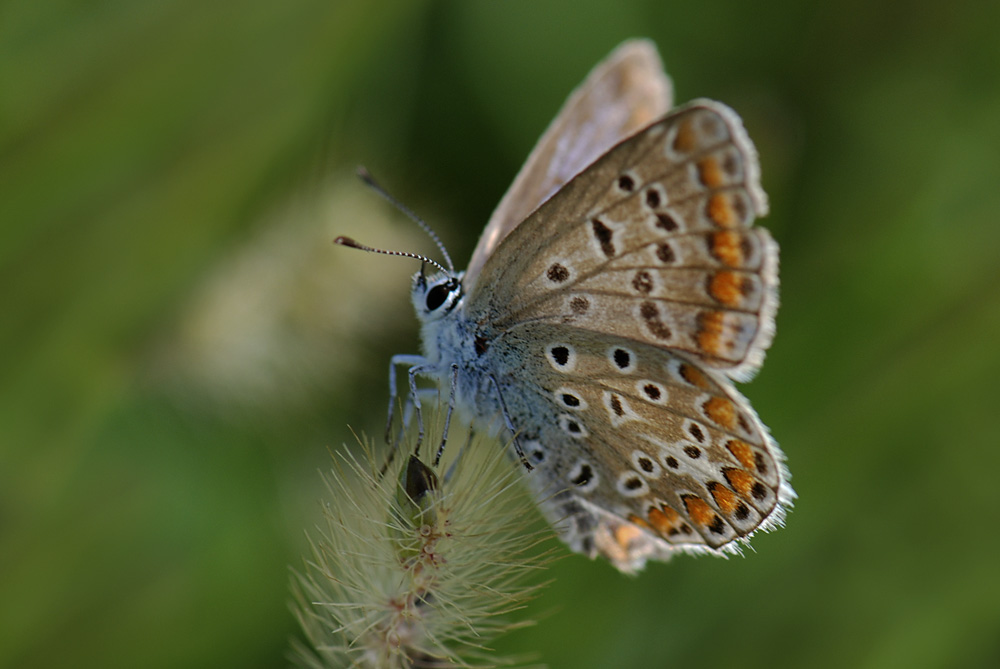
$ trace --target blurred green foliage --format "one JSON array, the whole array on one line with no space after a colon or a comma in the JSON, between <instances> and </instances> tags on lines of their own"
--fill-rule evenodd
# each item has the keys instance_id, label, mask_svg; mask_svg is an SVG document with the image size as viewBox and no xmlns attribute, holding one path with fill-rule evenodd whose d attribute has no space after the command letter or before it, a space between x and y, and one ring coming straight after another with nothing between
<instances>
[{"instance_id":1,"label":"blurred green foliage","mask_svg":"<svg viewBox=\"0 0 1000 669\"><path fill-rule=\"evenodd\" d=\"M679 559L631 579L575 556L550 571L555 581L532 608L551 615L504 640L504 652L534 651L552 667L687 666L940 667L1000 666L1000 578L997 571L1000 451L1000 188L1000 4L976 2L783 2L535 1L202 3L185 0L87 2L10 0L0 7L0 667L280 667L295 629L287 607L288 565L300 563L302 529L314 523L328 447L352 440L347 424L376 433L383 418L388 355L418 350L403 261L363 256L328 244L339 229L394 248L430 248L379 201L359 210L349 171L363 161L405 202L433 223L458 259L466 258L493 206L562 100L600 58L628 36L655 39L681 100L705 95L738 109L759 149L773 213L765 222L782 245L782 304L775 343L760 378L744 389L787 453L799 501L784 531L758 537L743 560ZM272 314L266 340L253 323ZM221 359L231 374L221 381L212 363Z\"/></svg>"}]
</instances>

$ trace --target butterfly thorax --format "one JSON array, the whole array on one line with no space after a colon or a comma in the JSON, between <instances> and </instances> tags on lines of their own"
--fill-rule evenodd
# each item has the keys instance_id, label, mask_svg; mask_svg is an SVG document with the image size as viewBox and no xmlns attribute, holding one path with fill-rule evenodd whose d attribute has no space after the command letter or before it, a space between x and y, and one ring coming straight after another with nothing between
<instances>
[{"instance_id":1,"label":"butterfly thorax","mask_svg":"<svg viewBox=\"0 0 1000 669\"><path fill-rule=\"evenodd\" d=\"M500 416L500 404L492 382L493 373L489 363L490 334L484 327L468 317L465 307L465 298L462 274L452 275L442 273L429 277L419 273L414 276L411 296L417 316L421 323L421 336L424 361L423 375L430 376L441 382L440 388L450 388L454 365L455 371L455 407L469 419Z\"/></svg>"}]
</instances>

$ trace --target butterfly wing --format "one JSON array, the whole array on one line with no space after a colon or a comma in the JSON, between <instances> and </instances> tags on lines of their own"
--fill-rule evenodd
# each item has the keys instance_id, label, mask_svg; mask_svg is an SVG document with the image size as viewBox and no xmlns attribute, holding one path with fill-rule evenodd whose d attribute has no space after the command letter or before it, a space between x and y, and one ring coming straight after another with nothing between
<instances>
[{"instance_id":1,"label":"butterfly wing","mask_svg":"<svg viewBox=\"0 0 1000 669\"><path fill-rule=\"evenodd\" d=\"M665 558L672 550L711 551L731 547L757 529L779 523L793 496L777 445L728 378L748 378L759 365L772 336L777 297L777 248L766 231L751 225L766 209L755 151L736 114L723 105L702 100L679 109L613 148L559 191L507 237L487 263L467 302L469 320L485 324L490 359L512 420L526 451L540 461L538 476L529 476L551 518L569 517L566 539L578 551L603 554L623 570L637 569L648 557Z\"/></svg>"},{"instance_id":2,"label":"butterfly wing","mask_svg":"<svg viewBox=\"0 0 1000 669\"><path fill-rule=\"evenodd\" d=\"M489 323L497 334L524 322L545 321L637 340L684 354L739 381L749 379L759 366L773 335L777 296L777 247L765 229L751 226L756 216L767 213L766 197L760 187L756 153L738 117L728 107L712 101L698 101L681 108L616 146L552 197L506 239L487 264L469 299L471 310L489 314Z\"/></svg>"},{"instance_id":3,"label":"butterfly wing","mask_svg":"<svg viewBox=\"0 0 1000 669\"><path fill-rule=\"evenodd\" d=\"M568 545L585 554L602 554L624 571L634 571L648 558L666 559L672 551L705 552L724 550L758 530L779 524L794 495L789 487L782 454L751 407L730 382L669 351L648 344L545 323L527 323L517 327L496 343L497 378L526 455L536 468L528 477L548 517L562 530ZM524 342L532 342L538 349L526 352Z\"/></svg>"},{"instance_id":4,"label":"butterfly wing","mask_svg":"<svg viewBox=\"0 0 1000 669\"><path fill-rule=\"evenodd\" d=\"M570 97L539 141L491 217L476 247L465 276L466 285L472 285L486 261L504 238L533 211L568 181L617 143L664 114L672 107L672 88L653 44L646 40L632 40L622 44L591 72L585 81Z\"/></svg>"}]
</instances>

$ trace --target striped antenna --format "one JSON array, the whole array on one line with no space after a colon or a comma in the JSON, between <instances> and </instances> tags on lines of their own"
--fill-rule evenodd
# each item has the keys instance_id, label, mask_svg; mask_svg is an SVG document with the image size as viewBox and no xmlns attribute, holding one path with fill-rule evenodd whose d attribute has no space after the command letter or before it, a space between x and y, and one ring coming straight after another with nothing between
<instances>
[{"instance_id":1,"label":"striped antenna","mask_svg":"<svg viewBox=\"0 0 1000 669\"><path fill-rule=\"evenodd\" d=\"M356 243L345 245L366 250L394 255L401 255L423 259L453 276L455 275L455 268L451 258L441 240L431 227L385 190L372 176L364 166L358 166L356 175L367 185L418 225L431 238L442 254L449 268L445 270L441 265L420 255L397 252L387 252L360 246Z\"/></svg>"},{"instance_id":2,"label":"striped antenna","mask_svg":"<svg viewBox=\"0 0 1000 669\"><path fill-rule=\"evenodd\" d=\"M453 272L448 270L437 262L425 256L415 253L400 251L380 249L361 244L353 239L345 236L339 236L334 241L335 244L374 253L396 256L408 257L420 260L437 268L450 276L454 276Z\"/></svg>"}]
</instances>

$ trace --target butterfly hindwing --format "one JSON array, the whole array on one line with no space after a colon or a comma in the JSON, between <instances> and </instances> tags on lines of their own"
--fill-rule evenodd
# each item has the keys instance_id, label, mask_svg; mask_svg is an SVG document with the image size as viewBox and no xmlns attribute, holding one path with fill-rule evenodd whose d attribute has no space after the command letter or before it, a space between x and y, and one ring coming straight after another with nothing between
<instances>
[{"instance_id":1,"label":"butterfly hindwing","mask_svg":"<svg viewBox=\"0 0 1000 669\"><path fill-rule=\"evenodd\" d=\"M497 359L527 361L499 376L504 395L515 399L508 409L523 438L524 449L539 470L531 475L538 493L549 502L550 515L582 515L587 519L567 518L571 544L589 536L592 550L616 552L608 537L623 536L635 542L640 535L623 530L630 524L648 534L643 541L662 541L659 551L719 549L781 520L781 503L790 501L780 455L757 416L730 383L665 350L628 340L594 336L589 332L536 323L515 327L496 353ZM602 549L599 528L605 533Z\"/></svg>"}]
</instances>

